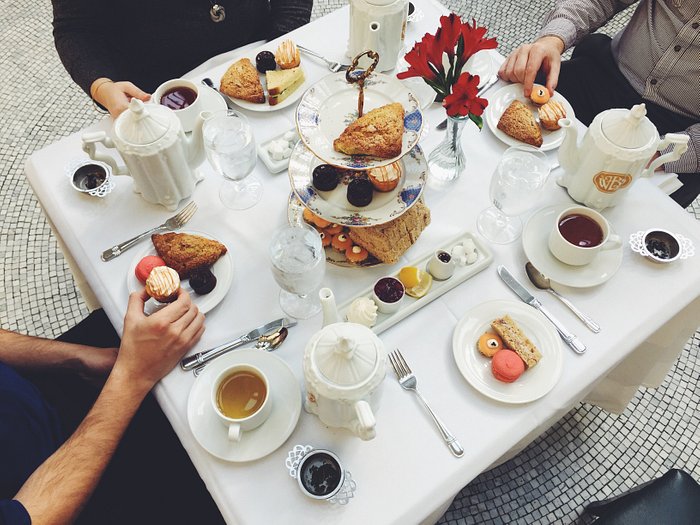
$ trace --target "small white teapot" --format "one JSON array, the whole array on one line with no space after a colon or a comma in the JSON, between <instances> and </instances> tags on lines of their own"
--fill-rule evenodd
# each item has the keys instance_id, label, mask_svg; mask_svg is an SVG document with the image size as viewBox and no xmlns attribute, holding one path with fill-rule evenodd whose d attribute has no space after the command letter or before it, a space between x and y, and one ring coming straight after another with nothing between
<instances>
[{"instance_id":1,"label":"small white teapot","mask_svg":"<svg viewBox=\"0 0 700 525\"><path fill-rule=\"evenodd\" d=\"M186 137L179 119L172 110L159 104L146 104L133 97L128 108L114 122L114 138L109 138L104 131L87 133L82 136L83 150L94 160L105 162L111 166L115 175L130 175L134 182L133 187L135 192L140 193L146 201L164 206L170 210L175 210L181 200L191 196L197 182L204 179L196 170L205 158L202 140L202 113L198 117L190 138ZM118 166L115 160L109 155L99 154L95 149L99 142L110 148L116 148L127 166Z\"/></svg>"},{"instance_id":2,"label":"small white teapot","mask_svg":"<svg viewBox=\"0 0 700 525\"><path fill-rule=\"evenodd\" d=\"M559 150L559 161L566 174L556 181L567 189L568 193L575 201L598 210L614 206L638 176L651 176L657 167L666 162L676 160L687 150L689 137L682 134L667 133L662 141L655 126L646 116L645 104L639 104L630 109L609 109L597 115L588 129L580 146L577 141L577 131L570 119L560 119L559 124L565 131L565 138ZM675 145L673 150L659 157L646 169L647 164L654 154L672 144Z\"/></svg>"},{"instance_id":3,"label":"small white teapot","mask_svg":"<svg viewBox=\"0 0 700 525\"><path fill-rule=\"evenodd\" d=\"M379 60L376 71L386 71L394 69L400 52L403 48L408 12L408 0L350 0L350 29L347 56L352 58L368 50L373 50L379 54Z\"/></svg>"},{"instance_id":4,"label":"small white teapot","mask_svg":"<svg viewBox=\"0 0 700 525\"><path fill-rule=\"evenodd\" d=\"M387 356L382 342L371 329L359 324L339 321L334 297L330 289L324 288L319 291L324 315L324 328L312 337L305 349L303 363L306 391L305 409L309 412L315 414L328 426L346 428L364 440L372 439L376 436L374 412L377 408L381 384L386 374Z\"/></svg>"}]
</instances>

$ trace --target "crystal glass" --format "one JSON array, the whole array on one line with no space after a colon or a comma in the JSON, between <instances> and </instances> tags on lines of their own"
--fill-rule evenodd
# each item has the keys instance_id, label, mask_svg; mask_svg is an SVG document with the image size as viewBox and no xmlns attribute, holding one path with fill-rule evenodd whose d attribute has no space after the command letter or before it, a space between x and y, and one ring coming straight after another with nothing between
<instances>
[{"instance_id":1,"label":"crystal glass","mask_svg":"<svg viewBox=\"0 0 700 525\"><path fill-rule=\"evenodd\" d=\"M499 244L509 243L519 238L522 231L522 222L518 216L527 212L537 203L540 191L544 185L550 172L550 164L545 154L534 147L523 145L510 147L503 155L491 179L489 192L493 206L482 211L477 219L477 230L489 241Z\"/></svg>"},{"instance_id":2,"label":"crystal glass","mask_svg":"<svg viewBox=\"0 0 700 525\"><path fill-rule=\"evenodd\" d=\"M215 112L204 122L203 129L204 146L208 160L214 169L226 179L219 191L221 202L229 209L240 210L249 208L258 203L261 198L263 190L261 181L256 176L250 176L256 164L257 156L255 142L251 126L244 115L234 110L229 109Z\"/></svg>"},{"instance_id":3,"label":"crystal glass","mask_svg":"<svg viewBox=\"0 0 700 525\"><path fill-rule=\"evenodd\" d=\"M281 288L279 299L282 310L290 316L301 319L306 319L319 312L321 307L317 292L324 277L326 260L325 253L319 233L313 228L306 225L286 226L275 233L270 244L270 256L273 276Z\"/></svg>"}]
</instances>

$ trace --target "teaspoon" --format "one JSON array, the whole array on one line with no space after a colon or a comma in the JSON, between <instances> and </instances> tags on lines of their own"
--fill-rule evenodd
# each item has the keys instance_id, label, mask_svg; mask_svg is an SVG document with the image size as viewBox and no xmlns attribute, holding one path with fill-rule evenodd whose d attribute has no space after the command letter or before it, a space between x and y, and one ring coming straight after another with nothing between
<instances>
[{"instance_id":1,"label":"teaspoon","mask_svg":"<svg viewBox=\"0 0 700 525\"><path fill-rule=\"evenodd\" d=\"M588 316L582 312L567 299L551 288L551 283L549 278L548 278L538 270L529 262L527 262L525 268L530 281L538 288L547 291L558 298L561 301L592 331L596 333L600 332L600 326Z\"/></svg>"}]
</instances>

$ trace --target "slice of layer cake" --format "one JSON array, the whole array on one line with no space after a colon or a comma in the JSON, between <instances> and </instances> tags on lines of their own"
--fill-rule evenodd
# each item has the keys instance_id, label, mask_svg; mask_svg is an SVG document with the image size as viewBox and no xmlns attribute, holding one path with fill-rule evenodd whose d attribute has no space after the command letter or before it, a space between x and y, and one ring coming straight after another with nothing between
<instances>
[{"instance_id":1,"label":"slice of layer cake","mask_svg":"<svg viewBox=\"0 0 700 525\"><path fill-rule=\"evenodd\" d=\"M283 101L299 87L302 85L305 79L303 70L299 67L288 69L266 71L266 83L269 96L268 101L270 106L276 105Z\"/></svg>"},{"instance_id":2,"label":"slice of layer cake","mask_svg":"<svg viewBox=\"0 0 700 525\"><path fill-rule=\"evenodd\" d=\"M375 109L367 113L349 125L333 143L334 149L339 152L351 155L369 155L381 158L391 158L400 155L402 148L402 142L404 127L404 107L399 103L392 103Z\"/></svg>"}]
</instances>

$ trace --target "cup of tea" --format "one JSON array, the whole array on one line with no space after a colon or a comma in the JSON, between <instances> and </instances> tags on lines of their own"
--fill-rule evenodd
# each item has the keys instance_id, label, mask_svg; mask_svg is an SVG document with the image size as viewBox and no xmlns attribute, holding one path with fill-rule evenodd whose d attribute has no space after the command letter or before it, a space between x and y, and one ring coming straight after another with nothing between
<instances>
[{"instance_id":1,"label":"cup of tea","mask_svg":"<svg viewBox=\"0 0 700 525\"><path fill-rule=\"evenodd\" d=\"M245 364L240 364L229 367L221 372L213 384L211 401L215 412L228 430L228 438L232 441L240 441L243 432L252 430L263 424L269 416L272 408L268 378L259 368Z\"/></svg>"},{"instance_id":2,"label":"cup of tea","mask_svg":"<svg viewBox=\"0 0 700 525\"><path fill-rule=\"evenodd\" d=\"M591 263L600 251L618 248L622 245L620 237L612 233L608 221L598 212L584 206L574 206L564 210L557 216L549 236L548 246L552 254L563 263L575 266L581 266Z\"/></svg>"},{"instance_id":3,"label":"cup of tea","mask_svg":"<svg viewBox=\"0 0 700 525\"><path fill-rule=\"evenodd\" d=\"M153 102L163 105L173 110L180 120L185 132L189 132L193 129L198 114L203 110L201 100L199 87L193 82L183 79L172 79L161 84L153 94L152 98Z\"/></svg>"}]
</instances>

